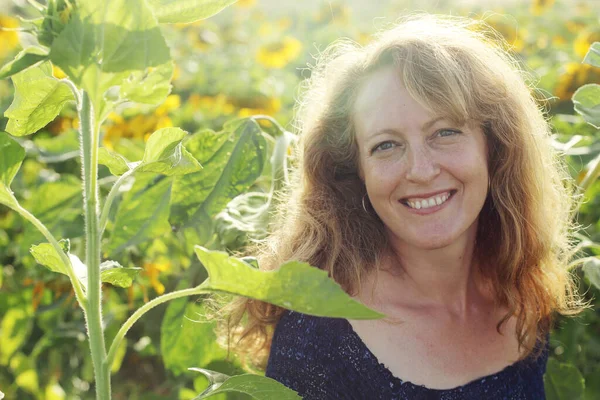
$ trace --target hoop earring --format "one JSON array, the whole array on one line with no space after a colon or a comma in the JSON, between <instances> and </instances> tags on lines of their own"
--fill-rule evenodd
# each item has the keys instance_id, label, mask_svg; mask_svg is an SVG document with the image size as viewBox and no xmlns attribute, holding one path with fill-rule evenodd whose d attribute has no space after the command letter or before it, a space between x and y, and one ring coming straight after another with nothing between
<instances>
[{"instance_id":1,"label":"hoop earring","mask_svg":"<svg viewBox=\"0 0 600 400\"><path fill-rule=\"evenodd\" d=\"M364 196L363 194L362 201L362 205L363 209L367 214L369 213L366 208L365 203L365 197L367 196L366 192Z\"/></svg>"}]
</instances>

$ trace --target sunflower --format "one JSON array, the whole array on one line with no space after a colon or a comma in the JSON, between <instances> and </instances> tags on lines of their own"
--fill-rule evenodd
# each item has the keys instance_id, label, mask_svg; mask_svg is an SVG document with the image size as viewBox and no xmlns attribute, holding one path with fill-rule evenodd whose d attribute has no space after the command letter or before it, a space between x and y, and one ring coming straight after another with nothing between
<instances>
[{"instance_id":1,"label":"sunflower","mask_svg":"<svg viewBox=\"0 0 600 400\"><path fill-rule=\"evenodd\" d=\"M281 101L279 98L262 95L256 95L256 96L233 99L229 100L238 110L238 117L247 117L260 114L267 115L275 115L281 108Z\"/></svg>"},{"instance_id":2,"label":"sunflower","mask_svg":"<svg viewBox=\"0 0 600 400\"><path fill-rule=\"evenodd\" d=\"M238 0L235 4L235 6L244 8L248 8L252 7L256 5L257 0Z\"/></svg>"},{"instance_id":3,"label":"sunflower","mask_svg":"<svg viewBox=\"0 0 600 400\"><path fill-rule=\"evenodd\" d=\"M351 17L351 9L347 5L340 1L334 1L332 2L328 2L322 6L320 10L314 15L314 20L319 23L323 24L332 23L347 25L349 24Z\"/></svg>"},{"instance_id":4,"label":"sunflower","mask_svg":"<svg viewBox=\"0 0 600 400\"><path fill-rule=\"evenodd\" d=\"M594 42L600 42L600 31L597 30L593 31L588 30L584 30L579 33L574 42L574 48L575 52L579 57L583 59Z\"/></svg>"},{"instance_id":5,"label":"sunflower","mask_svg":"<svg viewBox=\"0 0 600 400\"><path fill-rule=\"evenodd\" d=\"M273 42L261 47L257 54L257 61L264 66L268 68L282 68L299 56L302 48L300 41L290 36L286 36L282 40Z\"/></svg>"},{"instance_id":6,"label":"sunflower","mask_svg":"<svg viewBox=\"0 0 600 400\"><path fill-rule=\"evenodd\" d=\"M555 89L555 95L561 100L570 100L577 89L588 82L600 80L600 68L595 67L587 64L577 63L570 63L566 65L566 71L558 78L558 82Z\"/></svg>"},{"instance_id":7,"label":"sunflower","mask_svg":"<svg viewBox=\"0 0 600 400\"><path fill-rule=\"evenodd\" d=\"M139 114L127 120L115 113L111 113L108 118L109 124L105 129L103 137L103 146L109 149L113 149L115 144L121 138L141 139L146 140L154 132L159 129L167 127L173 127L173 122L167 114L180 107L181 102L179 95L170 95L161 106L160 106L151 114Z\"/></svg>"},{"instance_id":8,"label":"sunflower","mask_svg":"<svg viewBox=\"0 0 600 400\"><path fill-rule=\"evenodd\" d=\"M235 106L231 103L226 95L221 93L215 96L203 96L196 94L192 94L188 99L188 103L195 109L201 109L208 110L212 113L217 114L223 114L227 115L231 114L235 112Z\"/></svg>"},{"instance_id":9,"label":"sunflower","mask_svg":"<svg viewBox=\"0 0 600 400\"><path fill-rule=\"evenodd\" d=\"M532 14L538 16L549 10L554 4L555 0L533 0L531 4L531 10Z\"/></svg>"},{"instance_id":10,"label":"sunflower","mask_svg":"<svg viewBox=\"0 0 600 400\"><path fill-rule=\"evenodd\" d=\"M519 52L523 50L525 44L523 38L526 34L526 31L522 30L518 30L517 27L511 24L504 20L496 19L489 19L485 21L489 25L495 30L502 35L502 36L506 41L512 47L514 51Z\"/></svg>"},{"instance_id":11,"label":"sunflower","mask_svg":"<svg viewBox=\"0 0 600 400\"><path fill-rule=\"evenodd\" d=\"M5 29L13 29L18 28L18 21L14 18L4 15L0 15L0 59L3 59L11 53L19 45L19 40L17 32L13 30L2 30Z\"/></svg>"}]
</instances>

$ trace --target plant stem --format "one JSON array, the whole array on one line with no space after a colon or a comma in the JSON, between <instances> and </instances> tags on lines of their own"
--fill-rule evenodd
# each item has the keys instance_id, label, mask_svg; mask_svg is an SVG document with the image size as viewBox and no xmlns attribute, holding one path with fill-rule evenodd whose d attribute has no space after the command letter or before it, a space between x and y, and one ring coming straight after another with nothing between
<instances>
[{"instance_id":1,"label":"plant stem","mask_svg":"<svg viewBox=\"0 0 600 400\"><path fill-rule=\"evenodd\" d=\"M70 260L65 253L54 236L50 232L43 223L28 211L19 205L17 204L13 209L34 225L46 238L54 248L58 254L66 268L66 272L70 279L73 286L76 297L82 309L86 312L88 307L87 299L78 278L75 274L72 266Z\"/></svg>"},{"instance_id":2,"label":"plant stem","mask_svg":"<svg viewBox=\"0 0 600 400\"><path fill-rule=\"evenodd\" d=\"M99 228L98 223L98 154L99 128L94 119L94 110L88 94L84 91L82 97L81 106L79 110L81 129L84 197L86 239L86 264L88 272L88 286L87 290L88 302L87 323L90 346L96 381L96 399L101 400L110 400L110 377L109 370L103 362L106 356L106 351L102 321L100 269L100 260L101 256Z\"/></svg>"},{"instance_id":3,"label":"plant stem","mask_svg":"<svg viewBox=\"0 0 600 400\"><path fill-rule=\"evenodd\" d=\"M110 347L105 363L105 368L110 368L114 360L118 347L128 331L135 322L144 314L153 308L170 300L188 296L197 295L209 292L202 284L194 288L185 289L162 295L150 301L135 311L121 327L114 339Z\"/></svg>"}]
</instances>

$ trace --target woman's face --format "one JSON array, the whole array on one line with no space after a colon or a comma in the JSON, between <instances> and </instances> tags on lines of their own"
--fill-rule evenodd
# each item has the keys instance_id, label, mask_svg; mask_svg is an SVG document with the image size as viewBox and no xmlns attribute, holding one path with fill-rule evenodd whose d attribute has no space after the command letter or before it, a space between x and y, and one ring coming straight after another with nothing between
<instances>
[{"instance_id":1,"label":"woman's face","mask_svg":"<svg viewBox=\"0 0 600 400\"><path fill-rule=\"evenodd\" d=\"M360 162L360 174L365 183L370 202L392 236L392 242L422 249L435 249L445 247L461 239L475 238L478 216L486 199L488 186L487 147L485 136L477 124L458 126L453 122L428 111L409 95L393 67L384 67L371 74L360 88L354 108L354 119Z\"/></svg>"}]
</instances>

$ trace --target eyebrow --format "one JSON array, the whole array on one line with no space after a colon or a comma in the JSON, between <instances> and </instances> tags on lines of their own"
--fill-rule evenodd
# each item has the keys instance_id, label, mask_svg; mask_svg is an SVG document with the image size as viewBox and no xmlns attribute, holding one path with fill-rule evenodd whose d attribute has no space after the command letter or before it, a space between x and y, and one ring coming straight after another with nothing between
<instances>
[{"instance_id":1,"label":"eyebrow","mask_svg":"<svg viewBox=\"0 0 600 400\"><path fill-rule=\"evenodd\" d=\"M439 121L447 119L448 118L444 116L440 116L438 117L433 119L423 124L421 128L424 131L429 129ZM398 133L398 131L394 129L390 128L384 128L386 129L379 130L374 133L374 134L369 137L373 138L379 135L384 134L390 134L394 135Z\"/></svg>"}]
</instances>

